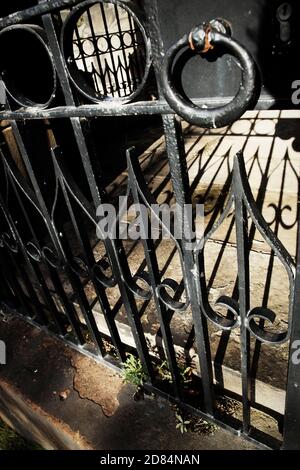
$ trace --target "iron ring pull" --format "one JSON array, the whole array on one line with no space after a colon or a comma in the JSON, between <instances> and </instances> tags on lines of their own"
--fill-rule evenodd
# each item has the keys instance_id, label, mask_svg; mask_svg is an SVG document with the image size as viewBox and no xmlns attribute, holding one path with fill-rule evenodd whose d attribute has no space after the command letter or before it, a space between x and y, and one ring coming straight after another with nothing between
<instances>
[{"instance_id":1,"label":"iron ring pull","mask_svg":"<svg viewBox=\"0 0 300 470\"><path fill-rule=\"evenodd\" d=\"M215 128L224 127L231 124L242 116L246 110L253 106L258 91L256 63L245 47L231 37L229 24L223 20L214 20L209 23L198 26L189 33L184 36L167 51L164 59L161 79L165 98L168 103L175 112L189 123L205 128ZM188 99L183 97L176 89L173 84L172 70L174 61L179 51L187 46L191 48L194 52L203 54L216 47L220 46L236 58L242 71L240 88L234 98L228 103L222 106L213 108L201 108L197 106Z\"/></svg>"}]
</instances>

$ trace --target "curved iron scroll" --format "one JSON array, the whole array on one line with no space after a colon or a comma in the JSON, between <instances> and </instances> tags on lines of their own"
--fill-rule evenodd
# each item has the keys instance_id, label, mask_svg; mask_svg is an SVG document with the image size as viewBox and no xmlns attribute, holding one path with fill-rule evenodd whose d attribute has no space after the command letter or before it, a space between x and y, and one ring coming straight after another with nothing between
<instances>
[{"instance_id":1,"label":"curved iron scroll","mask_svg":"<svg viewBox=\"0 0 300 470\"><path fill-rule=\"evenodd\" d=\"M266 343L277 344L285 342L289 339L291 327L291 317L293 309L293 302L295 271L295 263L290 255L264 219L256 204L251 191L246 173L243 155L239 153L235 158L233 172L233 180L227 202L223 212L219 219L200 241L195 253L200 272L201 298L202 302L201 307L205 316L219 328L225 330L231 330L242 325L246 327L252 335L262 342ZM226 296L220 296L215 305L225 307L231 315L226 318L216 312L211 306L208 300L204 269L204 249L207 241L223 223L235 205L235 219L237 238L238 275L239 283L248 276L249 267L247 259L250 249L249 240L246 241L247 246L243 246L239 235L248 222L248 214L257 229L283 265L287 273L289 281L289 298L288 327L287 331L275 333L267 331L255 321L256 318L273 324L276 318L276 314L268 308L258 306L254 307L249 306L241 313L240 302ZM243 262L240 262L244 250L248 253L243 258ZM243 284L242 288L246 290L250 287Z\"/></svg>"},{"instance_id":2,"label":"curved iron scroll","mask_svg":"<svg viewBox=\"0 0 300 470\"><path fill-rule=\"evenodd\" d=\"M161 301L167 308L181 312L186 311L189 305L189 287L186 281L186 270L181 242L181 240L176 239L169 227L165 224L160 211L157 213L152 207L159 207L154 197L147 187L140 167L136 158L133 154L132 148L127 151L128 177L128 192L136 193L135 203L139 203L141 201L151 212L151 213L158 222L160 226L169 236L174 242L179 253L184 285L186 300L182 301L178 299L179 284L175 280L166 278L158 283L155 289L158 296Z\"/></svg>"},{"instance_id":3,"label":"curved iron scroll","mask_svg":"<svg viewBox=\"0 0 300 470\"><path fill-rule=\"evenodd\" d=\"M201 309L205 316L218 328L227 331L244 325L254 337L264 343L279 344L288 340L290 335L291 317L293 306L293 299L295 268L294 261L285 248L270 228L257 207L248 182L243 156L240 152L235 158L233 173L233 179L227 202L219 219L202 239L198 239L194 253L196 266L195 271L196 282L200 284L201 298ZM223 295L217 300L216 305L225 308L228 313L226 318L213 309L209 302L204 267L204 250L206 243L227 218L235 205L235 221L237 233L237 250L239 283L243 277L243 271L247 271L249 267L246 262L239 262L242 250L250 251L250 245L241 246L241 241L238 235L240 229L248 222L248 215L274 253L282 263L287 273L289 281L289 296L288 327L287 331L275 333L267 331L257 323L256 319L274 323L276 315L272 310L262 307L256 306L241 310L240 301ZM186 281L186 270L182 248L181 241L176 239L168 227L166 227L163 220L159 218L159 223L169 234L179 251L186 295L186 302L175 300L178 285L173 279L165 279L156 286L157 294L166 307L178 311L185 311L188 307L190 302L189 287ZM141 200L148 208L153 216L158 218L158 214L153 209L153 204L157 203L147 187L142 173L136 158L132 158L129 150L127 156L129 177L128 186L129 191L137 190ZM247 284L242 287L247 289Z\"/></svg>"}]
</instances>

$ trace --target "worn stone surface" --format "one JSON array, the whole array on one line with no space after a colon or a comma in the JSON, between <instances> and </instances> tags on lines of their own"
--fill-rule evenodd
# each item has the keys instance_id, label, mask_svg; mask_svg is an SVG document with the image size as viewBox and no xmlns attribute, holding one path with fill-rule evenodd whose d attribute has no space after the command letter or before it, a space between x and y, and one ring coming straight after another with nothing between
<instances>
[{"instance_id":1,"label":"worn stone surface","mask_svg":"<svg viewBox=\"0 0 300 470\"><path fill-rule=\"evenodd\" d=\"M176 424L174 413L167 401L158 398L154 399L146 398L137 402L133 398L134 389L130 386L121 384L119 376L90 359L82 359L80 354L64 346L61 342L26 324L21 320L15 319L8 323L0 323L0 337L5 340L9 352L7 365L0 367L0 415L23 435L34 440L46 448L67 449L91 449L119 450L144 449L162 450L199 449L255 449L254 445L219 428L212 436L189 432L183 435L174 429ZM58 391L70 389L71 393L66 400L60 400ZM114 405L108 393L109 389L112 395L116 394ZM91 391L87 386L87 382L91 383ZM104 413L109 409L109 417Z\"/></svg>"},{"instance_id":2,"label":"worn stone surface","mask_svg":"<svg viewBox=\"0 0 300 470\"><path fill-rule=\"evenodd\" d=\"M107 367L94 362L86 356L72 355L71 361L72 365L75 369L73 384L74 389L78 392L80 398L89 400L100 406L105 416L109 417L114 415L119 406L118 396L123 386L123 381L119 374L115 373L107 368Z\"/></svg>"},{"instance_id":3,"label":"worn stone surface","mask_svg":"<svg viewBox=\"0 0 300 470\"><path fill-rule=\"evenodd\" d=\"M65 422L54 416L46 412L42 408L22 394L22 390L15 388L12 384L1 379L0 384L0 416L8 425L15 430L26 439L39 444L42 448L47 450L58 449L64 450L71 449L77 450L84 449L92 449L85 439L80 435L79 431L75 432Z\"/></svg>"}]
</instances>

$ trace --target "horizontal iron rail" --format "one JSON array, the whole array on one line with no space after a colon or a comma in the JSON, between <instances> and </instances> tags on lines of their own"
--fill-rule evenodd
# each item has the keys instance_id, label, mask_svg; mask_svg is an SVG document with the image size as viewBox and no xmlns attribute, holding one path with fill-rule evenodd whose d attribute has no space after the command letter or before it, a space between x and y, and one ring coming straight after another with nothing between
<instances>
[{"instance_id":1,"label":"horizontal iron rail","mask_svg":"<svg viewBox=\"0 0 300 470\"><path fill-rule=\"evenodd\" d=\"M38 5L22 10L13 13L7 16L0 19L0 29L9 26L25 21L29 20L33 18L44 14L51 13L57 10L69 8L83 1L81 0L53 0L49 1L45 0Z\"/></svg>"},{"instance_id":2,"label":"horizontal iron rail","mask_svg":"<svg viewBox=\"0 0 300 470\"><path fill-rule=\"evenodd\" d=\"M44 109L37 107L24 108L13 111L6 110L0 111L0 120L15 120L42 119L67 118L78 117L89 118L105 116L110 116L155 115L160 114L164 115L171 114L176 114L174 110L170 107L166 101L161 100L155 101L142 101L135 103L131 103L125 104L121 102L117 102L90 104L78 106L61 106L54 108ZM265 100L261 100L257 109L266 109L266 106L271 107L275 103L270 97ZM210 104L221 105L229 99L227 98L217 100L210 100ZM207 99L197 99L193 101L199 106L203 105L207 103Z\"/></svg>"}]
</instances>

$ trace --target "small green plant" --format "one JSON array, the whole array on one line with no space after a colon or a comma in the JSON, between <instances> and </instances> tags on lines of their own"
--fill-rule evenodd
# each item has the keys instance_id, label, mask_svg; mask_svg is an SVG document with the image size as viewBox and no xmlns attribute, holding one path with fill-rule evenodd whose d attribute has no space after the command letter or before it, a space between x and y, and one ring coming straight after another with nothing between
<instances>
[{"instance_id":1,"label":"small green plant","mask_svg":"<svg viewBox=\"0 0 300 470\"><path fill-rule=\"evenodd\" d=\"M183 384L187 384L191 382L192 381L192 377L193 369L191 366L180 366L179 364L179 370L181 379Z\"/></svg>"},{"instance_id":2,"label":"small green plant","mask_svg":"<svg viewBox=\"0 0 300 470\"><path fill-rule=\"evenodd\" d=\"M103 344L104 350L106 354L112 356L112 357L117 359L118 355L116 349L112 344L112 343L104 339L102 340Z\"/></svg>"},{"instance_id":3,"label":"small green plant","mask_svg":"<svg viewBox=\"0 0 300 470\"><path fill-rule=\"evenodd\" d=\"M223 414L229 415L233 415L239 410L240 406L238 402L228 397L224 396L219 396L217 399L216 403L216 407L219 412Z\"/></svg>"},{"instance_id":4,"label":"small green plant","mask_svg":"<svg viewBox=\"0 0 300 470\"><path fill-rule=\"evenodd\" d=\"M132 354L128 354L128 358L123 365L123 372L122 374L124 382L135 385L139 389L143 388L144 383L146 379L146 375L143 368L141 361Z\"/></svg>"},{"instance_id":5,"label":"small green plant","mask_svg":"<svg viewBox=\"0 0 300 470\"><path fill-rule=\"evenodd\" d=\"M19 435L12 429L8 426L0 419L0 450L8 450L12 451L19 450L42 450L42 448L37 444L28 441Z\"/></svg>"},{"instance_id":6,"label":"small green plant","mask_svg":"<svg viewBox=\"0 0 300 470\"><path fill-rule=\"evenodd\" d=\"M203 435L214 435L217 430L219 429L218 426L212 423L207 421L201 417L193 416L191 419L190 430L195 433L197 433Z\"/></svg>"},{"instance_id":7,"label":"small green plant","mask_svg":"<svg viewBox=\"0 0 300 470\"><path fill-rule=\"evenodd\" d=\"M182 434L188 432L188 426L190 425L190 421L189 420L185 420L183 416L178 412L177 411L175 415L176 419L176 429L179 429Z\"/></svg>"},{"instance_id":8,"label":"small green plant","mask_svg":"<svg viewBox=\"0 0 300 470\"><path fill-rule=\"evenodd\" d=\"M162 380L167 382L172 383L172 376L168 366L168 362L165 360L157 367L158 374L161 379Z\"/></svg>"},{"instance_id":9,"label":"small green plant","mask_svg":"<svg viewBox=\"0 0 300 470\"><path fill-rule=\"evenodd\" d=\"M186 366L186 364L180 364L179 362L178 366L180 377L182 384L186 385L192 381L192 377L193 369L191 366ZM171 373L169 369L168 363L165 359L157 368L157 371L159 376L162 380L167 382L172 383L172 377Z\"/></svg>"},{"instance_id":10,"label":"small green plant","mask_svg":"<svg viewBox=\"0 0 300 470\"><path fill-rule=\"evenodd\" d=\"M175 415L176 423L176 429L179 429L182 434L188 432L196 433L203 435L214 435L217 431L219 429L218 426L213 423L207 421L199 416L188 414L177 405L171 403L170 406Z\"/></svg>"}]
</instances>

